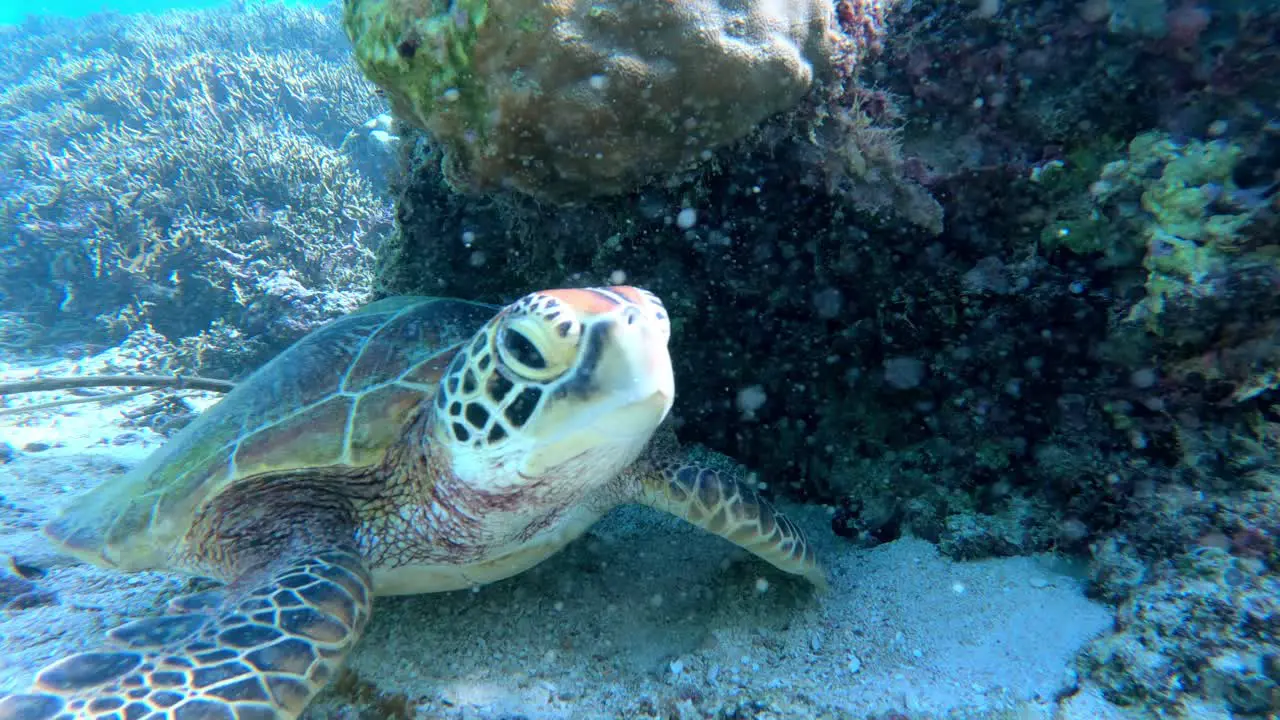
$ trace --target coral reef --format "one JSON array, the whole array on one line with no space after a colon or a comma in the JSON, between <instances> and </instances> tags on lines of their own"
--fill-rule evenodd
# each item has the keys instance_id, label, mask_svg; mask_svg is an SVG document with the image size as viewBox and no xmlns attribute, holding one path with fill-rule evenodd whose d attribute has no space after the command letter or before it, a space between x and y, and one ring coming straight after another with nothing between
<instances>
[{"instance_id":1,"label":"coral reef","mask_svg":"<svg viewBox=\"0 0 1280 720\"><path fill-rule=\"evenodd\" d=\"M1273 237L1275 178L1254 186L1241 159L1273 151L1277 139L1266 128L1252 134L1240 131L1231 139L1176 141L1165 133L1145 132L1129 142L1126 155L1095 170L1085 163L1075 173L1094 178L1086 191L1064 201L1060 215L1050 218L1042 237L1048 247L1063 247L1078 255L1094 255L1117 276L1113 284L1117 296L1138 298L1115 307L1125 315L1106 351L1123 361L1144 352L1158 356L1162 377L1181 386L1192 376L1230 391L1230 402L1241 402L1276 388L1280 373L1275 347L1280 302L1273 288L1280 282L1280 263Z\"/></svg>"},{"instance_id":2,"label":"coral reef","mask_svg":"<svg viewBox=\"0 0 1280 720\"><path fill-rule=\"evenodd\" d=\"M521 0L471 0L445 5L417 0L347 0L343 20L359 65L386 93L398 117L427 130L442 147L446 176L454 187L474 189L512 188L546 201L566 202L627 191L652 177L662 178L708 159L713 151L748 134L764 119L792 107L832 70L837 48L832 7L827 1L729 3L707 0L654 3L599 1L550 3Z\"/></svg>"},{"instance_id":3,"label":"coral reef","mask_svg":"<svg viewBox=\"0 0 1280 720\"><path fill-rule=\"evenodd\" d=\"M64 341L68 335L108 342L148 325L184 349L189 370L227 375L257 364L315 323L359 305L371 280L372 248L390 226L390 205L378 196L379 180L361 171L366 162L340 148L345 134L378 113L382 103L344 55L336 13L264 3L248 9L70 20L34 19L5 39L0 66L0 124L13 140L0 145L0 176L5 184L0 211L0 282L6 312L22 316L6 323L6 335L23 326L36 334L20 342L25 348Z\"/></svg>"},{"instance_id":4,"label":"coral reef","mask_svg":"<svg viewBox=\"0 0 1280 720\"><path fill-rule=\"evenodd\" d=\"M1115 476L1126 489L1118 523L1093 545L1095 591L1120 606L1116 632L1094 644L1082 659L1082 668L1099 682L1113 701L1180 711L1197 696L1224 703L1246 717L1280 710L1280 687L1265 669L1280 649L1274 598L1280 579L1276 543L1280 525L1280 407L1276 401L1280 266L1274 244L1277 179L1251 169L1259 163L1274 170L1275 129L1244 117L1218 127L1216 139L1176 139L1161 131L1138 134L1110 162L1089 151L1039 175L1057 205L1042 230L1042 243L1060 253L1093 260L1109 283L1098 288L1112 297L1110 330L1093 354L1116 369L1130 368L1129 387L1102 393L1100 405L1113 429L1126 434L1146 466L1141 475L1121 469Z\"/></svg>"},{"instance_id":5,"label":"coral reef","mask_svg":"<svg viewBox=\"0 0 1280 720\"><path fill-rule=\"evenodd\" d=\"M1159 563L1160 569L1119 606L1116 632L1096 641L1080 658L1082 670L1099 680L1112 700L1125 705L1154 702L1165 707L1178 707L1190 693L1223 699L1232 712L1246 717L1271 715L1280 710L1280 580L1272 557L1270 565L1256 555L1211 538L1172 561ZM1270 513L1280 511L1274 496L1265 504Z\"/></svg>"}]
</instances>

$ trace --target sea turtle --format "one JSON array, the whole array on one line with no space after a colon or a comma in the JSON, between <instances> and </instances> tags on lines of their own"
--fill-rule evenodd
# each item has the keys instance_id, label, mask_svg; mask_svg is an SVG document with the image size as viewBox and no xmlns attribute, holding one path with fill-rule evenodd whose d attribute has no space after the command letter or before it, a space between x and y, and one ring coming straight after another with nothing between
<instances>
[{"instance_id":1,"label":"sea turtle","mask_svg":"<svg viewBox=\"0 0 1280 720\"><path fill-rule=\"evenodd\" d=\"M109 633L110 646L61 659L40 671L30 691L0 700L0 719L104 717L135 720L153 713L176 720L294 718L333 675L369 622L373 596L455 590L495 581L521 572L558 551L619 503L638 502L665 510L738 544L783 570L823 584L823 574L803 533L736 478L682 459L659 429L673 402L674 382L668 349L669 321L660 299L642 288L613 287L541 291L501 307L450 299L406 297L383 299L313 331L253 374L134 470L87 493L45 528L63 550L97 565L123 570L170 569L218 579L226 586L171 601L166 615L133 621Z\"/></svg>"}]
</instances>

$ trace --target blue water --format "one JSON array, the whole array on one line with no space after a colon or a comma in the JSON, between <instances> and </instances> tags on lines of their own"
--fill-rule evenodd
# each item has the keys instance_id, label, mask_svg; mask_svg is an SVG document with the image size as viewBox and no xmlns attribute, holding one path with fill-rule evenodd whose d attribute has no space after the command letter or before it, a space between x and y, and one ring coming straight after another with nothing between
<instances>
[{"instance_id":1,"label":"blue water","mask_svg":"<svg viewBox=\"0 0 1280 720\"><path fill-rule=\"evenodd\" d=\"M98 2L79 0L48 0L38 3L23 2L18 0L0 0L0 25L8 25L20 23L32 15L46 15L70 17L77 17L104 12L131 13L144 12L156 12L173 9L192 9L216 7L233 4L227 0L112 0L108 2ZM291 0L300 4L324 4L313 0Z\"/></svg>"}]
</instances>

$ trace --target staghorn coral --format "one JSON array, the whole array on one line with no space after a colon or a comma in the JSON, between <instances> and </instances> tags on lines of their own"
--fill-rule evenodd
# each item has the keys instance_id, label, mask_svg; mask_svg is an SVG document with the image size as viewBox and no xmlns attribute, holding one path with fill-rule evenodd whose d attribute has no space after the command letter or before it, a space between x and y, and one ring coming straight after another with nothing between
<instances>
[{"instance_id":1,"label":"staghorn coral","mask_svg":"<svg viewBox=\"0 0 1280 720\"><path fill-rule=\"evenodd\" d=\"M397 116L426 130L444 147L444 166L451 185L484 190L507 186L541 199L561 203L629 191L650 177L668 175L708 159L714 150L747 135L764 119L792 107L833 70L838 45L832 6L826 1L723 3L713 0L685 0L676 3L487 1L468 0L446 6L421 0L347 0L343 20L361 68L386 91Z\"/></svg>"},{"instance_id":2,"label":"staghorn coral","mask_svg":"<svg viewBox=\"0 0 1280 720\"><path fill-rule=\"evenodd\" d=\"M95 319L111 338L149 324L175 344L228 341L198 353L207 371L235 372L292 340L308 326L358 305L371 278L372 248L390 224L390 206L377 195L377 180L360 171L362 161L341 147L348 133L382 108L371 87L345 60L334 13L272 4L236 10L35 22L4 48L0 90L0 124L15 131L13 141L0 146L0 175L11 185L0 200L0 289L13 309L28 313L45 326L84 326ZM219 323L253 340L245 343L211 329ZM281 323L270 315L300 313L307 322ZM280 276L302 289L278 294Z\"/></svg>"}]
</instances>

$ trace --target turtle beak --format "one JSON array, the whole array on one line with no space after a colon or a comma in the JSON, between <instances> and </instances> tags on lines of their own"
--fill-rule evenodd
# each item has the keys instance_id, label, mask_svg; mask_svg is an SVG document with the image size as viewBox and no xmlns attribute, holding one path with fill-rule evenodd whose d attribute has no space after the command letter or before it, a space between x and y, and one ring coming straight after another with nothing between
<instances>
[{"instance_id":1,"label":"turtle beak","mask_svg":"<svg viewBox=\"0 0 1280 720\"><path fill-rule=\"evenodd\" d=\"M618 424L620 433L627 435L627 431L651 433L665 418L672 406L675 394L673 369L667 343L670 334L665 325L642 317L639 308L628 308L609 330L612 336L610 345L617 349L616 355L601 363L600 373L602 385L615 387L620 400L619 406L611 414Z\"/></svg>"},{"instance_id":2,"label":"turtle beak","mask_svg":"<svg viewBox=\"0 0 1280 720\"><path fill-rule=\"evenodd\" d=\"M619 470L635 459L671 409L674 398L674 377L667 345L669 330L665 317L646 313L635 307L628 308L588 326L583 337L582 361L575 372L554 389L539 421L561 429L531 455L524 471L527 475L538 475L578 457L596 457Z\"/></svg>"}]
</instances>

